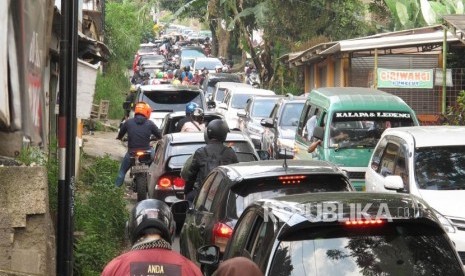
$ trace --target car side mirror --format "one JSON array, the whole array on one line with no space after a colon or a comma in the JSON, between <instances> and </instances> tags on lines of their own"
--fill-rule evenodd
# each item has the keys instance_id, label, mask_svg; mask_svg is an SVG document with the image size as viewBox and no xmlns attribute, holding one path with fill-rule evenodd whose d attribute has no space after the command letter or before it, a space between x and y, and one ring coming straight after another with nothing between
<instances>
[{"instance_id":1,"label":"car side mirror","mask_svg":"<svg viewBox=\"0 0 465 276\"><path fill-rule=\"evenodd\" d=\"M268 151L262 150L257 150L257 152L259 156L260 160L268 160L270 159L270 155Z\"/></svg>"},{"instance_id":2,"label":"car side mirror","mask_svg":"<svg viewBox=\"0 0 465 276\"><path fill-rule=\"evenodd\" d=\"M217 265L219 262L219 255L220 251L218 246L214 245L207 245L199 248L198 248L196 257L198 262L205 265Z\"/></svg>"},{"instance_id":3,"label":"car side mirror","mask_svg":"<svg viewBox=\"0 0 465 276\"><path fill-rule=\"evenodd\" d=\"M401 176L397 175L389 175L385 177L384 182L384 188L388 190L396 190L396 191L405 189L404 188L404 184L402 179Z\"/></svg>"},{"instance_id":4,"label":"car side mirror","mask_svg":"<svg viewBox=\"0 0 465 276\"><path fill-rule=\"evenodd\" d=\"M122 105L124 110L129 110L131 106L131 102L129 101L124 101Z\"/></svg>"},{"instance_id":5,"label":"car side mirror","mask_svg":"<svg viewBox=\"0 0 465 276\"><path fill-rule=\"evenodd\" d=\"M319 126L316 126L313 132L313 137L314 137L320 140L323 140L324 134L324 128Z\"/></svg>"},{"instance_id":6,"label":"car side mirror","mask_svg":"<svg viewBox=\"0 0 465 276\"><path fill-rule=\"evenodd\" d=\"M260 123L262 126L272 128L274 127L274 123L272 119L270 118L265 118L261 120Z\"/></svg>"},{"instance_id":7,"label":"car side mirror","mask_svg":"<svg viewBox=\"0 0 465 276\"><path fill-rule=\"evenodd\" d=\"M223 109L225 109L226 111L227 107L226 103L220 103L218 106L218 108Z\"/></svg>"},{"instance_id":8,"label":"car side mirror","mask_svg":"<svg viewBox=\"0 0 465 276\"><path fill-rule=\"evenodd\" d=\"M244 110L240 110L237 112L237 116L239 117L243 117L242 118L246 117L246 111Z\"/></svg>"}]
</instances>

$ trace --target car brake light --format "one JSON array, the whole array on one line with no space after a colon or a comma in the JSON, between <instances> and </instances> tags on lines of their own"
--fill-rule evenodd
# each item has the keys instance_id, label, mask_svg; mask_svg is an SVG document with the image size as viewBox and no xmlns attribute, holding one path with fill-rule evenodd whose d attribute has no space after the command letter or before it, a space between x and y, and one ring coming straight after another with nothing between
<instances>
[{"instance_id":1,"label":"car brake light","mask_svg":"<svg viewBox=\"0 0 465 276\"><path fill-rule=\"evenodd\" d=\"M345 225L349 226L353 226L370 225L380 225L385 223L385 221L380 219L369 219L367 220L351 220L345 221Z\"/></svg>"},{"instance_id":2,"label":"car brake light","mask_svg":"<svg viewBox=\"0 0 465 276\"><path fill-rule=\"evenodd\" d=\"M185 182L183 178L179 177L175 177L177 178L174 178L173 183L174 186L179 187L177 188L183 187L185 186Z\"/></svg>"},{"instance_id":3,"label":"car brake light","mask_svg":"<svg viewBox=\"0 0 465 276\"><path fill-rule=\"evenodd\" d=\"M299 184L301 181L302 180L306 178L306 176L300 175L297 175L293 176L282 176L278 177L282 184Z\"/></svg>"},{"instance_id":4,"label":"car brake light","mask_svg":"<svg viewBox=\"0 0 465 276\"><path fill-rule=\"evenodd\" d=\"M223 223L218 222L214 225L213 230L213 243L220 248L220 252L224 252L227 243L233 232L233 229L227 225Z\"/></svg>"},{"instance_id":5,"label":"car brake light","mask_svg":"<svg viewBox=\"0 0 465 276\"><path fill-rule=\"evenodd\" d=\"M158 184L159 186L163 188L167 188L171 187L172 184L170 178L166 177L163 177L159 179Z\"/></svg>"},{"instance_id":6,"label":"car brake light","mask_svg":"<svg viewBox=\"0 0 465 276\"><path fill-rule=\"evenodd\" d=\"M145 152L143 151L137 151L136 154L137 156L141 156L145 154Z\"/></svg>"}]
</instances>

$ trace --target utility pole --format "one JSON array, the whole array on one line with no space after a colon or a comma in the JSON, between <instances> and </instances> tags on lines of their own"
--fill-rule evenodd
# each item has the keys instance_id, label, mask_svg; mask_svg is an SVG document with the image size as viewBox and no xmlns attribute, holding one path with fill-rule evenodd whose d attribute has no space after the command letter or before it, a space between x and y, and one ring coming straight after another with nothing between
<instances>
[{"instance_id":1,"label":"utility pole","mask_svg":"<svg viewBox=\"0 0 465 276\"><path fill-rule=\"evenodd\" d=\"M56 257L57 262L56 267L56 274L60 276L67 276L73 274L73 233L74 201L75 165L76 137L76 102L77 70L77 49L78 38L77 34L78 26L78 1L61 0L61 30L60 53L59 105L58 138L59 173L58 186L57 248Z\"/></svg>"}]
</instances>

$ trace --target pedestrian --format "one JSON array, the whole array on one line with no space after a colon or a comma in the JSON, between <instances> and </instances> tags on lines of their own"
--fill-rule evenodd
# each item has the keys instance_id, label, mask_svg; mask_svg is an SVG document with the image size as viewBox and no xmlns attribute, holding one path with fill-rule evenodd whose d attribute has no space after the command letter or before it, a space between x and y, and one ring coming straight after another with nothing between
<instances>
[{"instance_id":1,"label":"pedestrian","mask_svg":"<svg viewBox=\"0 0 465 276\"><path fill-rule=\"evenodd\" d=\"M125 176L131 166L130 161L130 153L139 150L152 150L152 159L154 154L154 150L150 145L151 136L153 135L158 139L162 138L160 129L153 122L149 120L152 109L146 102L138 102L135 106L134 113L135 111L135 116L125 121L121 126L116 139L121 140L127 133L128 137L128 150L121 163L117 178L114 186L119 187L123 184Z\"/></svg>"},{"instance_id":2,"label":"pedestrian","mask_svg":"<svg viewBox=\"0 0 465 276\"><path fill-rule=\"evenodd\" d=\"M216 119L209 122L204 132L206 145L196 150L192 157L192 161L185 164L186 168L183 168L181 175L186 182L184 192L186 198L189 202L193 202L193 200L202 186L204 180L213 169L218 166L231 164L239 162L235 151L231 148L224 145L229 129L226 121L222 119Z\"/></svg>"},{"instance_id":3,"label":"pedestrian","mask_svg":"<svg viewBox=\"0 0 465 276\"><path fill-rule=\"evenodd\" d=\"M235 257L225 261L220 264L218 268L212 276L263 276L263 272L259 269L258 265L249 259L244 257Z\"/></svg>"},{"instance_id":4,"label":"pedestrian","mask_svg":"<svg viewBox=\"0 0 465 276\"><path fill-rule=\"evenodd\" d=\"M172 276L176 275L197 276L201 276L202 274L199 268L192 262L170 248L175 235L175 222L172 214L167 204L162 201L154 199L147 199L141 201L135 205L132 210L127 225L127 231L132 246L131 250L111 260L105 267L101 275L106 276L152 275L165 275Z\"/></svg>"}]
</instances>

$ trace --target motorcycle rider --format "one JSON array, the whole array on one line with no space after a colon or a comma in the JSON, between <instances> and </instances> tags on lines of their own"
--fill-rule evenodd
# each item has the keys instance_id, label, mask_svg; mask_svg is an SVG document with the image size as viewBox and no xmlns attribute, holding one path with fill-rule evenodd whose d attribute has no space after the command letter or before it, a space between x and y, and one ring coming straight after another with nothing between
<instances>
[{"instance_id":1,"label":"motorcycle rider","mask_svg":"<svg viewBox=\"0 0 465 276\"><path fill-rule=\"evenodd\" d=\"M186 168L183 168L181 175L186 182L184 192L186 198L189 202L193 202L193 201L201 187L206 177L214 167L208 166L212 160L217 160L217 166L231 164L239 162L235 151L231 148L224 145L229 129L227 122L222 119L215 119L208 123L204 133L206 145L196 150L192 157L192 160L189 164L186 160Z\"/></svg>"},{"instance_id":2,"label":"motorcycle rider","mask_svg":"<svg viewBox=\"0 0 465 276\"><path fill-rule=\"evenodd\" d=\"M181 130L181 132L199 132L204 130L205 129L204 118L204 114L203 109L199 108L195 108L193 112L190 116L191 116L191 121L186 122L183 126Z\"/></svg>"},{"instance_id":3,"label":"motorcycle rider","mask_svg":"<svg viewBox=\"0 0 465 276\"><path fill-rule=\"evenodd\" d=\"M114 186L119 187L123 184L125 176L131 165L130 162L130 153L137 150L152 150L152 159L154 154L154 150L150 145L150 139L152 134L158 139L162 138L160 129L153 122L149 120L152 109L146 102L138 102L135 106L135 116L125 121L120 128L119 132L116 139L121 140L127 132L128 136L128 150L121 163L117 178Z\"/></svg>"},{"instance_id":4,"label":"motorcycle rider","mask_svg":"<svg viewBox=\"0 0 465 276\"><path fill-rule=\"evenodd\" d=\"M190 103L186 104L186 108L185 110L186 116L178 121L177 125L176 126L176 132L181 132L182 128L183 127L185 123L189 122L192 120L191 115L194 111L195 109L199 107L197 103L193 102L188 102Z\"/></svg>"},{"instance_id":5,"label":"motorcycle rider","mask_svg":"<svg viewBox=\"0 0 465 276\"><path fill-rule=\"evenodd\" d=\"M164 202L154 199L146 199L136 204L131 211L127 226L127 231L132 246L131 250L111 260L105 267L101 275L104 276L149 275L177 275L198 276L202 275L200 269L192 262L175 251L170 248L175 235L175 222L172 214L168 206Z\"/></svg>"}]
</instances>

